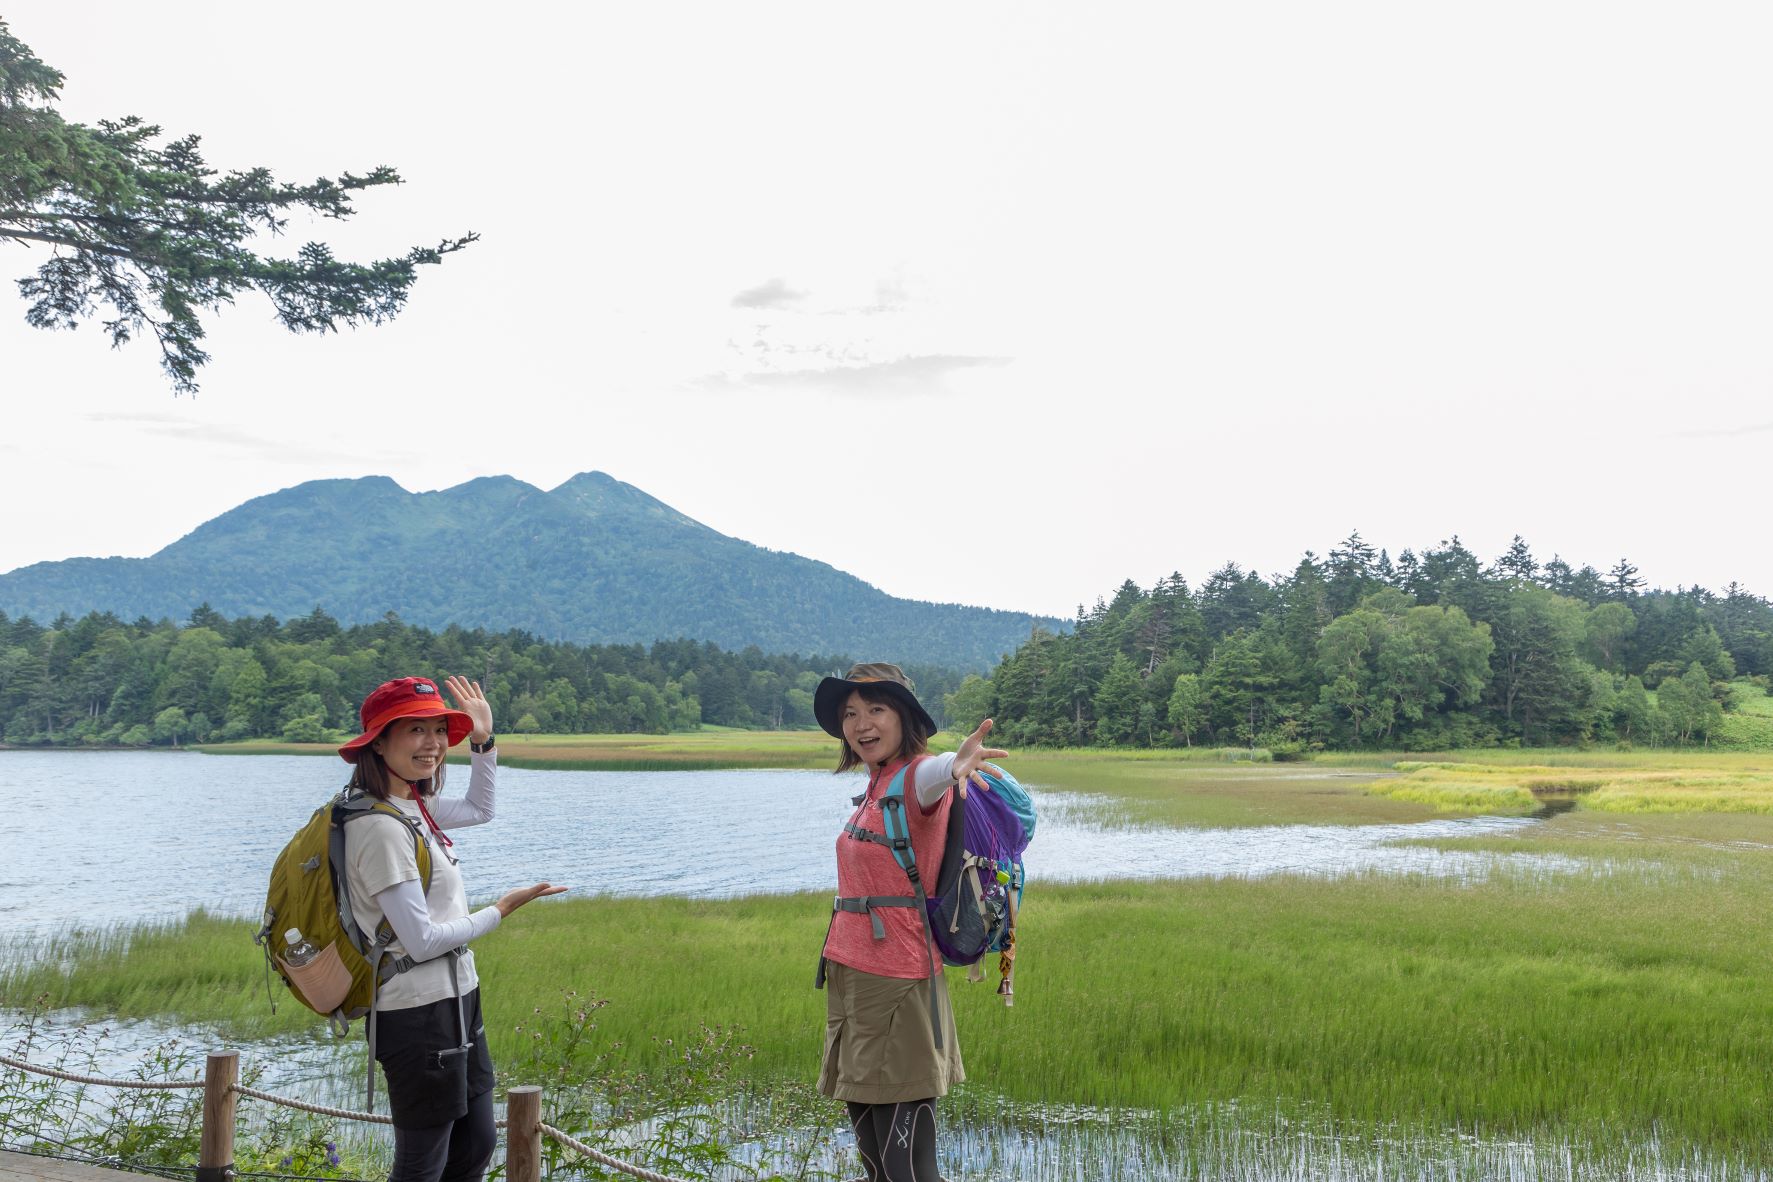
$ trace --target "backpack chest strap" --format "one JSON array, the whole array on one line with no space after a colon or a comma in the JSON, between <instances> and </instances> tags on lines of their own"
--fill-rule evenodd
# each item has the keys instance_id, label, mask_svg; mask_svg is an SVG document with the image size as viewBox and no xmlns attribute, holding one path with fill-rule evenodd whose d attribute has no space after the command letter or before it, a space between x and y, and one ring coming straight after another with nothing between
<instances>
[{"instance_id":1,"label":"backpack chest strap","mask_svg":"<svg viewBox=\"0 0 1773 1182\"><path fill-rule=\"evenodd\" d=\"M873 938L878 941L886 939L882 919L874 912L878 908L920 908L920 900L915 896L875 896L843 897L834 898L834 912L844 912L866 914L871 922Z\"/></svg>"},{"instance_id":2,"label":"backpack chest strap","mask_svg":"<svg viewBox=\"0 0 1773 1182\"><path fill-rule=\"evenodd\" d=\"M853 839L883 845L896 852L911 849L910 837L900 837L894 838L865 828L852 823L845 823L844 830L845 835Z\"/></svg>"}]
</instances>

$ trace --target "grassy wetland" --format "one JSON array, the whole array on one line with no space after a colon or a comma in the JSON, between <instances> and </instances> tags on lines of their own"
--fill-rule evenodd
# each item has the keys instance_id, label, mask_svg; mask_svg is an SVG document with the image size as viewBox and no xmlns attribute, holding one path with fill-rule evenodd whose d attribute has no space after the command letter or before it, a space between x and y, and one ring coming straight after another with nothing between
<instances>
[{"instance_id":1,"label":"grassy wetland","mask_svg":"<svg viewBox=\"0 0 1773 1182\"><path fill-rule=\"evenodd\" d=\"M708 726L696 731L664 734L570 734L499 735L500 762L508 767L619 771L708 770L751 768L828 768L834 763L830 739L819 731L756 731ZM240 742L198 745L195 749L214 754L293 754L335 756L336 744L253 740ZM466 754L457 754L451 761L466 762Z\"/></svg>"},{"instance_id":2,"label":"grassy wetland","mask_svg":"<svg viewBox=\"0 0 1773 1182\"><path fill-rule=\"evenodd\" d=\"M1038 1114L1072 1106L1131 1110L1199 1128L1205 1112L1272 1113L1367 1137L1553 1138L1598 1153L1630 1153L1652 1142L1663 1152L1768 1165L1767 1129L1773 1117L1773 993L1765 971L1773 934L1773 754L1535 751L1344 757L1272 766L1228 761L1219 754L1059 751L1017 755L1011 763L1027 783L1100 797L1108 824L1205 827L1395 823L1465 813L1542 814L1547 801L1573 807L1507 834L1432 843L1477 853L1556 856L1543 870L1516 860L1469 879L1370 874L1038 884L1039 837L1031 850L1036 880L1023 921L1015 1008L950 974L969 1075L962 1103ZM809 986L829 898L789 894L718 901L589 897L537 905L479 948L495 1055L517 1074L562 1015L598 997L586 1043L626 1068L665 1073L703 1024L738 1027L754 1052L742 1069L759 1082L806 1080L817 1058L824 999ZM313 1029L311 1016L284 1000L273 1017L247 923L197 913L179 924L64 935L47 956L0 969L0 997L130 1016L166 1015L245 1039ZM830 758L823 738L719 735L662 741L663 755L806 750ZM639 758L612 741L556 745L568 749Z\"/></svg>"}]
</instances>

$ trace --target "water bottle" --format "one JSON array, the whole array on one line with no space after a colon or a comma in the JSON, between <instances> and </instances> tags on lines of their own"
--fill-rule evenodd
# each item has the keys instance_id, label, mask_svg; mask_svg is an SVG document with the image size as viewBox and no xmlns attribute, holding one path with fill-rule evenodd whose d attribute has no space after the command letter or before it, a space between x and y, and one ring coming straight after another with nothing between
<instances>
[{"instance_id":1,"label":"water bottle","mask_svg":"<svg viewBox=\"0 0 1773 1182\"><path fill-rule=\"evenodd\" d=\"M306 965L318 955L318 950L302 936L298 928L290 928L285 933L287 947L284 959L288 967L296 968Z\"/></svg>"}]
</instances>

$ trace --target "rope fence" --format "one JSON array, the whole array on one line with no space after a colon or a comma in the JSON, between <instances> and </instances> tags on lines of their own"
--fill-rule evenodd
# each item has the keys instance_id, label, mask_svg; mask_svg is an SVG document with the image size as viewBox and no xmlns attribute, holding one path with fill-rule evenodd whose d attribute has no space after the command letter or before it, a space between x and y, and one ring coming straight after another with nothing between
<instances>
[{"instance_id":1,"label":"rope fence","mask_svg":"<svg viewBox=\"0 0 1773 1182\"><path fill-rule=\"evenodd\" d=\"M391 1116L381 1115L334 1107L283 1097L257 1089L236 1084L231 1089L234 1093L289 1108L337 1118L386 1125L392 1125Z\"/></svg>"},{"instance_id":2,"label":"rope fence","mask_svg":"<svg viewBox=\"0 0 1773 1182\"><path fill-rule=\"evenodd\" d=\"M13 1057L0 1055L0 1063L20 1070L69 1082L93 1085L142 1090L159 1090L200 1089L206 1086L204 1080L186 1081L149 1081L137 1079L123 1079L75 1074L33 1064Z\"/></svg>"},{"instance_id":3,"label":"rope fence","mask_svg":"<svg viewBox=\"0 0 1773 1182\"><path fill-rule=\"evenodd\" d=\"M222 1182L244 1176L232 1166L236 1099L241 1096L323 1116L391 1126L392 1117L307 1102L238 1084L238 1052L212 1052L207 1059L204 1079L192 1081L155 1081L76 1074L0 1054L0 1064L17 1070L72 1083L137 1090L203 1090L203 1116L198 1167L157 1167L194 1171L197 1182ZM541 1120L541 1088L517 1085L507 1092L507 1119L496 1121L496 1127L507 1131L507 1182L540 1182L541 1138L545 1135L591 1161L646 1182L687 1182L681 1178L659 1173L604 1153ZM250 1175L257 1177L293 1177L278 1175Z\"/></svg>"},{"instance_id":4,"label":"rope fence","mask_svg":"<svg viewBox=\"0 0 1773 1182\"><path fill-rule=\"evenodd\" d=\"M682 1182L680 1180L627 1163L603 1153L549 1125L543 1123L538 1125L538 1132L548 1135L567 1147L603 1165L626 1173L649 1182Z\"/></svg>"}]
</instances>

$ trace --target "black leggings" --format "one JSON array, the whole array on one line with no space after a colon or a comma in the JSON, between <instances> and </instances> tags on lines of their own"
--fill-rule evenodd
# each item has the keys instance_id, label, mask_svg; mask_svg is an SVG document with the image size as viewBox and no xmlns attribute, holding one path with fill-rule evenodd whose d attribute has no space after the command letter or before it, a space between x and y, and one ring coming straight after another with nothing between
<instances>
[{"instance_id":1,"label":"black leggings","mask_svg":"<svg viewBox=\"0 0 1773 1182\"><path fill-rule=\"evenodd\" d=\"M941 1182L935 1155L936 1125L935 1098L882 1104L847 1103L848 1114L866 1170L866 1182Z\"/></svg>"},{"instance_id":2,"label":"black leggings","mask_svg":"<svg viewBox=\"0 0 1773 1182\"><path fill-rule=\"evenodd\" d=\"M395 1126L394 1156L389 1182L479 1182L490 1163L496 1144L493 1093L489 1090L469 1099L467 1113L455 1121L433 1126L413 1128Z\"/></svg>"}]
</instances>

